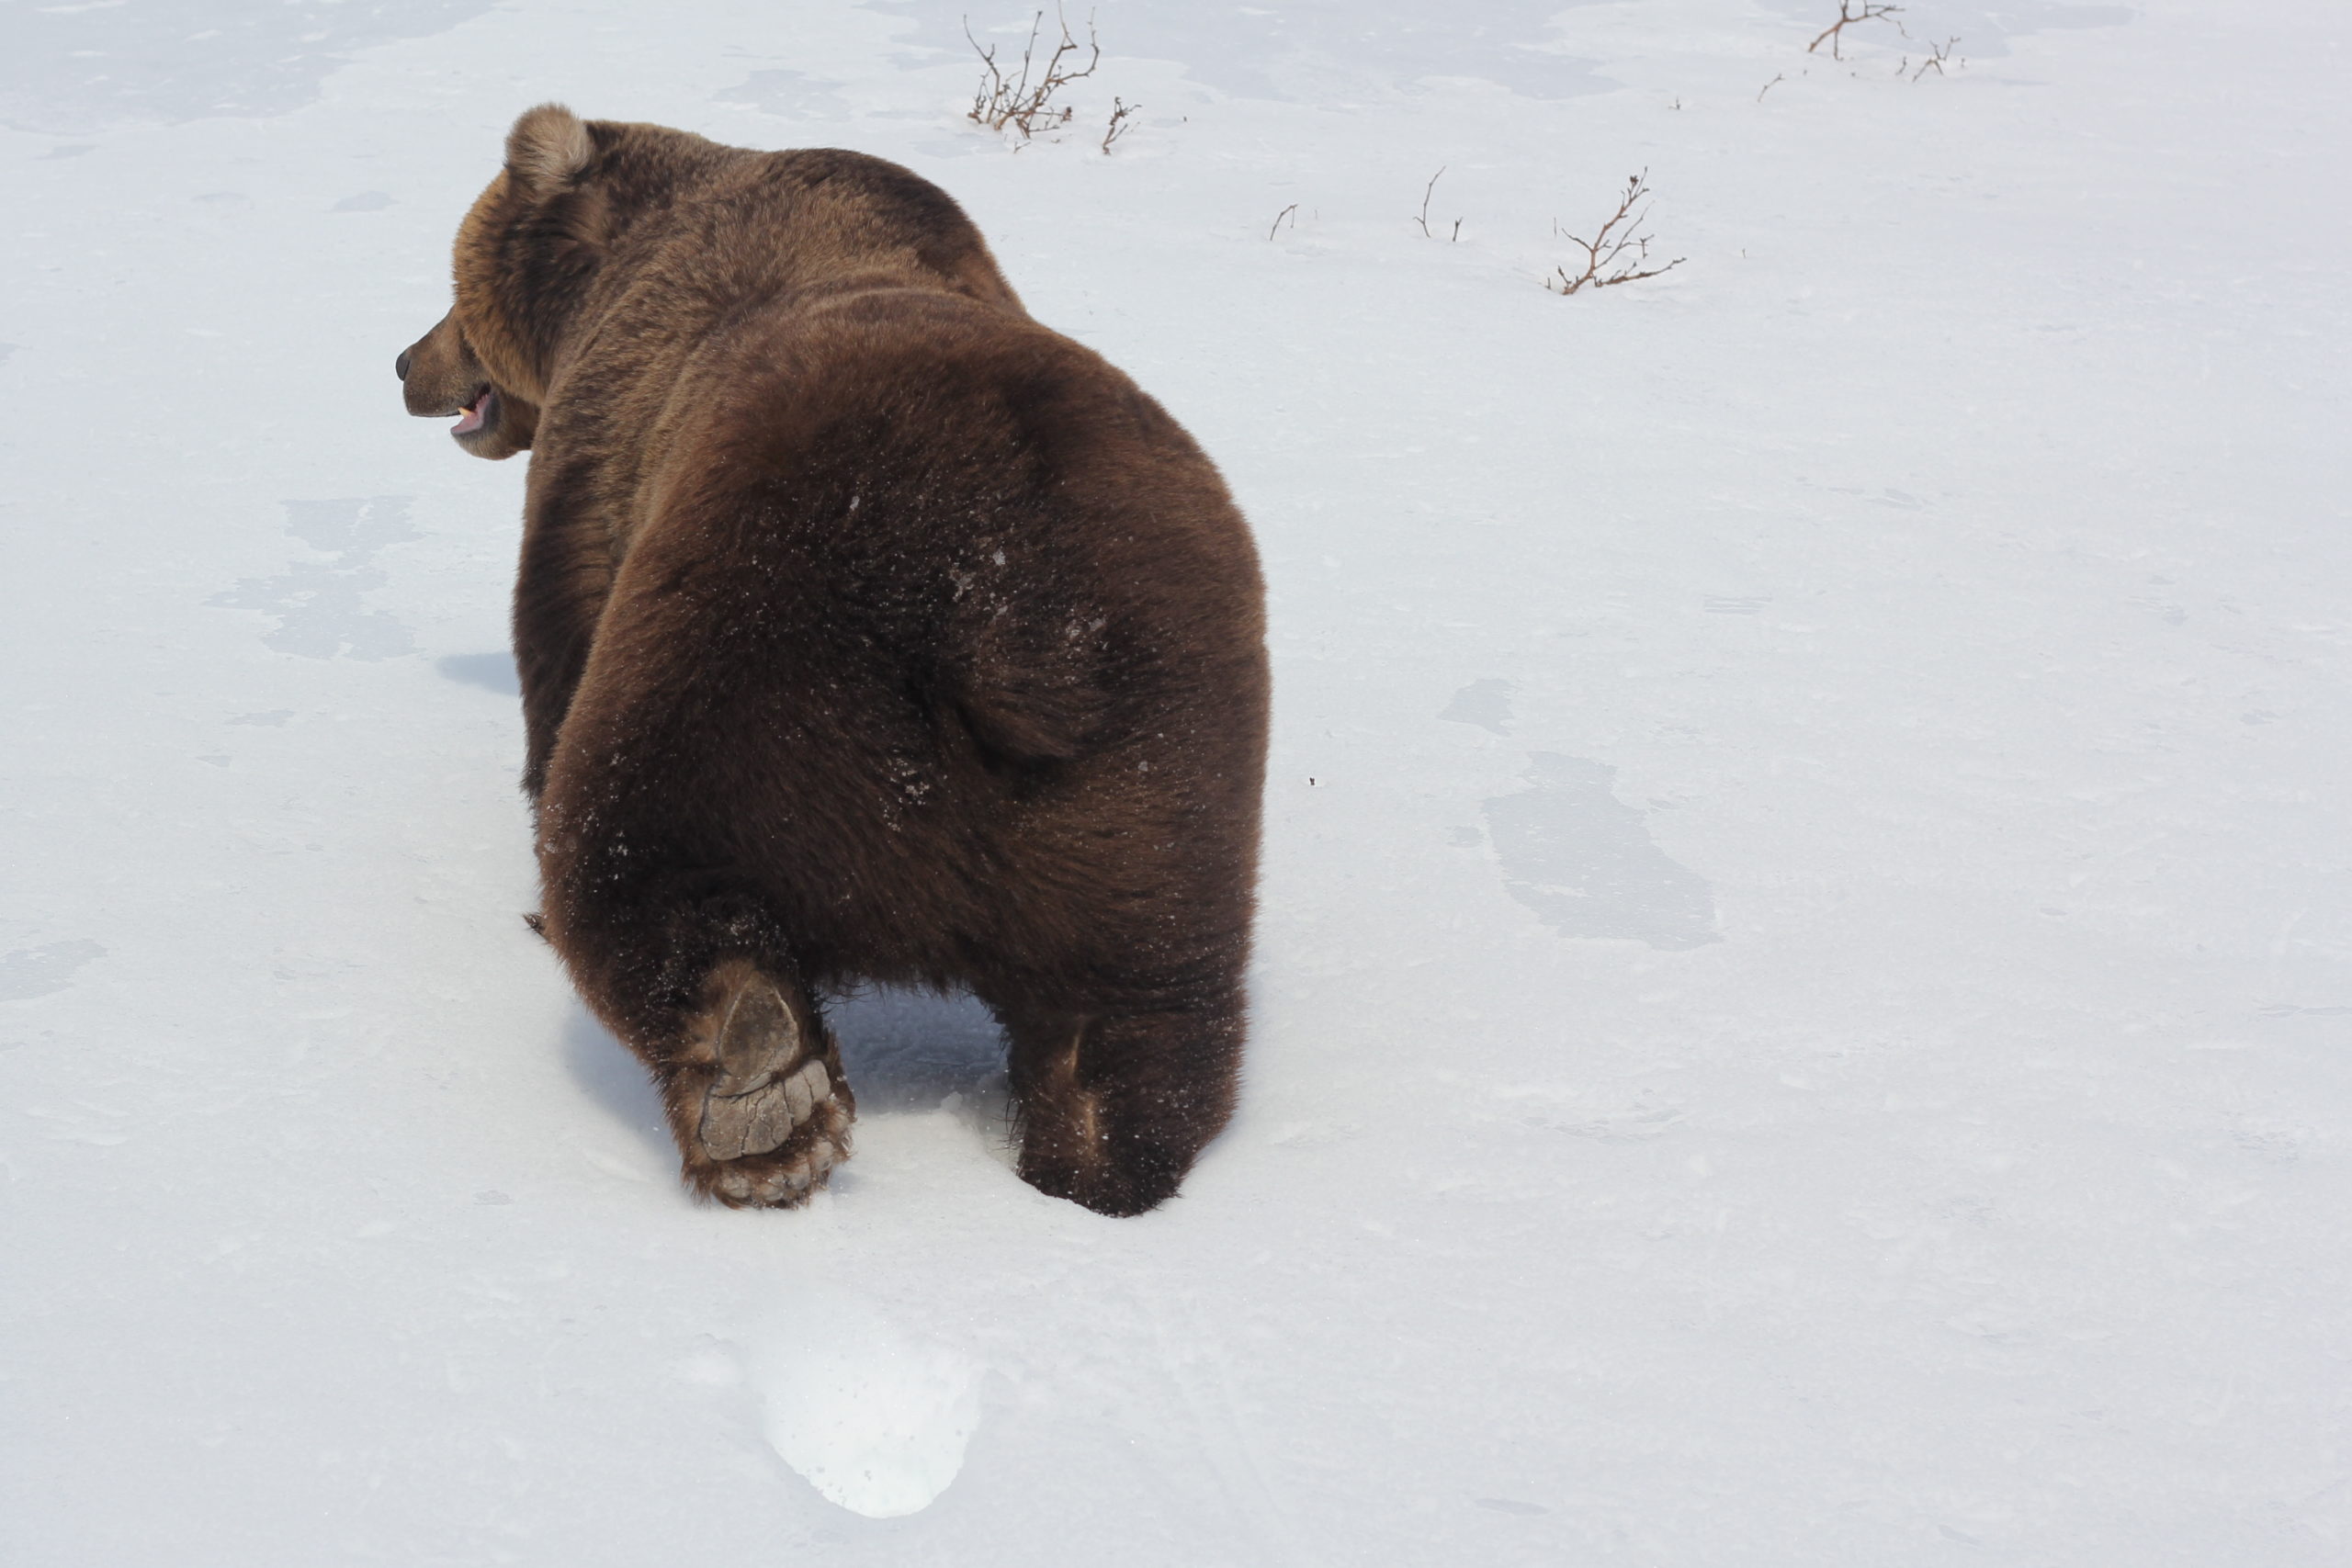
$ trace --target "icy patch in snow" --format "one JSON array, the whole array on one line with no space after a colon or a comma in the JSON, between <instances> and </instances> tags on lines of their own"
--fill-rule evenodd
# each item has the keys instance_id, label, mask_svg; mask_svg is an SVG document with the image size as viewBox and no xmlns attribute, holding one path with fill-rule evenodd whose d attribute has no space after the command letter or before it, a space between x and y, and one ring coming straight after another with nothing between
<instances>
[{"instance_id":1,"label":"icy patch in snow","mask_svg":"<svg viewBox=\"0 0 2352 1568\"><path fill-rule=\"evenodd\" d=\"M1462 687L1437 716L1442 720L1472 724L1499 735L1508 734L1510 716L1510 697L1514 690L1513 682L1499 679L1484 679Z\"/></svg>"},{"instance_id":2,"label":"icy patch in snow","mask_svg":"<svg viewBox=\"0 0 2352 1568\"><path fill-rule=\"evenodd\" d=\"M81 131L132 119L178 123L210 116L266 117L287 113L312 101L322 82L359 50L397 39L431 36L491 9L490 0L411 0L400 6L345 6L338 0L212 0L199 7L148 0L134 4L20 6L10 9L8 49L0 51L0 124L23 130Z\"/></svg>"},{"instance_id":3,"label":"icy patch in snow","mask_svg":"<svg viewBox=\"0 0 2352 1568\"><path fill-rule=\"evenodd\" d=\"M1555 18L1566 7L1598 0L1489 0L1472 16L1453 10L1384 7L1370 17L1361 0L1295 0L1281 6L1220 3L1167 9L1102 0L1082 13L1074 7L1064 13L1081 41L1090 17L1108 62L1122 57L1176 61L1191 78L1238 96L1310 102L1317 95L1305 84L1332 77L1389 85L1462 77L1484 79L1526 97L1553 100L1614 90L1615 84L1592 73L1590 62L1547 51ZM1035 8L1030 6L975 6L963 0L867 0L871 7L917 23L907 41L939 58L975 59L963 33L998 46L1000 62L1017 66ZM1050 50L1050 15L1038 45L1040 55Z\"/></svg>"},{"instance_id":4,"label":"icy patch in snow","mask_svg":"<svg viewBox=\"0 0 2352 1568\"><path fill-rule=\"evenodd\" d=\"M1932 11L1885 19L1917 25L1919 30L1907 34L1882 21L1868 28L1849 28L1844 38L1849 51L1865 41L1897 50L1909 43L1909 53L1917 54L1917 39L1926 32L1937 40L1956 36L1965 47L1962 52L1984 59L2007 56L2007 39L2047 29L2109 27L2129 24L2135 13L2127 6L2061 3L2057 0L2009 0L1992 6L1973 5L1963 0L1941 0ZM1815 0L1766 0L1771 9L1805 25L1807 38L1824 23L1836 20L1836 13Z\"/></svg>"},{"instance_id":5,"label":"icy patch in snow","mask_svg":"<svg viewBox=\"0 0 2352 1568\"><path fill-rule=\"evenodd\" d=\"M1552 1510L1545 1506L1515 1499L1494 1497L1481 1497L1474 1499L1476 1506L1483 1509L1521 1517L1539 1517L1550 1514Z\"/></svg>"},{"instance_id":6,"label":"icy patch in snow","mask_svg":"<svg viewBox=\"0 0 2352 1568\"><path fill-rule=\"evenodd\" d=\"M446 678L506 696L520 697L519 678L512 655L505 652L445 656L435 661L435 669Z\"/></svg>"},{"instance_id":7,"label":"icy patch in snow","mask_svg":"<svg viewBox=\"0 0 2352 1568\"><path fill-rule=\"evenodd\" d=\"M0 1001L30 999L67 989L78 969L104 955L107 950L96 942L85 940L52 943L40 947L12 952L0 958Z\"/></svg>"},{"instance_id":8,"label":"icy patch in snow","mask_svg":"<svg viewBox=\"0 0 2352 1568\"><path fill-rule=\"evenodd\" d=\"M869 1518L897 1517L919 1512L936 1499L957 1475L978 1420L982 1366L945 1346L907 1335L859 1301L820 1296L805 1302L767 1335L768 1344L756 1359L754 1380L766 1403L766 1438L781 1457L829 1501Z\"/></svg>"},{"instance_id":9,"label":"icy patch in snow","mask_svg":"<svg viewBox=\"0 0 2352 1568\"><path fill-rule=\"evenodd\" d=\"M1638 939L1657 949L1684 950L1721 940L1715 931L1712 886L1668 856L1649 839L1641 812L1616 800L1611 788L1615 771L1592 761L1541 752L1531 756L1532 789L1483 803L1490 835L1512 896L1566 937Z\"/></svg>"},{"instance_id":10,"label":"icy patch in snow","mask_svg":"<svg viewBox=\"0 0 2352 1568\"><path fill-rule=\"evenodd\" d=\"M849 118L853 111L839 91L839 83L795 70L780 69L752 72L742 84L714 95L714 101L744 104L775 117L796 118L840 119Z\"/></svg>"},{"instance_id":11,"label":"icy patch in snow","mask_svg":"<svg viewBox=\"0 0 2352 1568\"><path fill-rule=\"evenodd\" d=\"M261 611L274 615L278 625L263 641L276 650L320 660L345 656L362 660L380 660L411 652L414 645L408 627L386 613L365 609L361 596L387 581L387 574L370 563L385 546L422 537L407 522L408 496L381 496L374 498L284 502L289 515L288 533L315 548L338 554L333 562L293 562L288 572L273 578L242 580L236 587L207 600L211 606Z\"/></svg>"}]
</instances>

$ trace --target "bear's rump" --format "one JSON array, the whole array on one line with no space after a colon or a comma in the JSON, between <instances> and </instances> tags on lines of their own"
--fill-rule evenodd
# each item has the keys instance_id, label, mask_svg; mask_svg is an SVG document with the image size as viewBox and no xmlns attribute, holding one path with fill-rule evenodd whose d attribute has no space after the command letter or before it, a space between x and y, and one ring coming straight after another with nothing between
<instances>
[{"instance_id":1,"label":"bear's rump","mask_svg":"<svg viewBox=\"0 0 2352 1568\"><path fill-rule=\"evenodd\" d=\"M1080 756L1032 762L996 755L934 662L853 636L829 639L825 595L780 592L763 603L695 614L695 601L632 581L658 552L643 551L625 568L550 769L545 818L570 829L588 870L570 882L633 899L662 867L732 878L771 903L815 969L870 978L950 983L976 966L1090 971L1134 965L1164 938L1170 908L1231 900L1252 848L1203 829L1237 815L1200 812L1199 727L1161 704L1159 728L1113 732ZM1168 965L1183 966L1192 957L1168 951Z\"/></svg>"},{"instance_id":2,"label":"bear's rump","mask_svg":"<svg viewBox=\"0 0 2352 1568\"><path fill-rule=\"evenodd\" d=\"M1244 923L1264 723L1262 643L1247 532L1211 468L1125 378L1069 340L961 301L873 299L802 327L747 334L688 367L673 404L706 414L647 477L659 503L628 544L548 777L556 807L594 803L595 835L637 846L607 868L616 890L651 864L720 869L756 886L822 965L881 979L943 979L1025 953L1037 964L1113 968L1166 948L1170 914L1217 908Z\"/></svg>"}]
</instances>

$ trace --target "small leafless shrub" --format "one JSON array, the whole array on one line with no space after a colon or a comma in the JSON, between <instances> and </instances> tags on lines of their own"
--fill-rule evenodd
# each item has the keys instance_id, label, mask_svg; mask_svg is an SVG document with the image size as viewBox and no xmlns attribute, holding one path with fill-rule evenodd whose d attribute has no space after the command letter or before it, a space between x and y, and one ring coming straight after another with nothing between
<instances>
[{"instance_id":1,"label":"small leafless shrub","mask_svg":"<svg viewBox=\"0 0 2352 1568\"><path fill-rule=\"evenodd\" d=\"M1016 73L1011 74L997 63L995 44L983 48L970 33L967 17L965 23L966 37L980 58L986 73L978 85L967 118L995 132L1013 128L1025 141L1037 129L1067 124L1075 114L1068 105L1056 108L1050 101L1068 84L1091 75L1099 63L1101 51L1090 14L1087 64L1080 70L1065 61L1080 50L1057 9L1058 41L1041 66L1035 57L1042 27L1042 11L1037 12ZM1118 117L1114 117L1114 134L1118 130Z\"/></svg>"},{"instance_id":2,"label":"small leafless shrub","mask_svg":"<svg viewBox=\"0 0 2352 1568\"><path fill-rule=\"evenodd\" d=\"M1909 73L1915 85L1931 69L1940 76L1947 74L1945 68L1948 62L1964 66L1965 59L1956 59L1951 52L1961 39L1956 36L1939 43L1929 43L1929 52L1916 68L1912 69L1907 53L1898 66L1897 74Z\"/></svg>"},{"instance_id":3,"label":"small leafless shrub","mask_svg":"<svg viewBox=\"0 0 2352 1568\"><path fill-rule=\"evenodd\" d=\"M1872 3L1869 0L1861 0L1858 6L1857 0L1840 0L1839 17L1812 40L1806 52L1815 52L1822 41L1832 43L1833 60L1842 60L1841 36L1845 28L1860 22L1891 18L1903 10L1900 5ZM1902 23L1896 22L1897 30L1902 30Z\"/></svg>"},{"instance_id":4,"label":"small leafless shrub","mask_svg":"<svg viewBox=\"0 0 2352 1568\"><path fill-rule=\"evenodd\" d=\"M1281 209L1270 229L1268 236L1270 243L1275 238L1284 220L1288 220L1295 232L1295 214L1298 204L1294 203Z\"/></svg>"},{"instance_id":5,"label":"small leafless shrub","mask_svg":"<svg viewBox=\"0 0 2352 1568\"><path fill-rule=\"evenodd\" d=\"M1425 186L1424 199L1416 220L1425 237L1435 238L1434 233L1430 225L1428 216L1430 204L1435 185L1445 171L1445 166L1442 166ZM1458 243L1462 220L1456 218L1452 226L1451 240Z\"/></svg>"},{"instance_id":6,"label":"small leafless shrub","mask_svg":"<svg viewBox=\"0 0 2352 1568\"><path fill-rule=\"evenodd\" d=\"M1104 135L1101 143L1102 150L1106 155L1110 152L1114 142L1132 128L1129 122L1142 106L1125 106L1122 100L1114 95L1114 106Z\"/></svg>"},{"instance_id":7,"label":"small leafless shrub","mask_svg":"<svg viewBox=\"0 0 2352 1568\"><path fill-rule=\"evenodd\" d=\"M1586 287L1607 287L1659 276L1687 260L1681 256L1657 266L1647 266L1649 236L1639 231L1648 211L1645 204L1651 197L1645 171L1628 177L1615 210L1590 242L1565 232L1555 222L1554 232L1578 247L1586 256L1579 272L1572 275L1564 264L1544 287L1566 297Z\"/></svg>"}]
</instances>

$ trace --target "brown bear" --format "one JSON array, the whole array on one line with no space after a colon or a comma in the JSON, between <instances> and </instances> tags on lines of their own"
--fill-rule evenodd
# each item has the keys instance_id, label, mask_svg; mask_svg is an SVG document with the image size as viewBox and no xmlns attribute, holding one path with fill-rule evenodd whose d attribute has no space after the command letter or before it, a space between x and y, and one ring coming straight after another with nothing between
<instances>
[{"instance_id":1,"label":"brown bear","mask_svg":"<svg viewBox=\"0 0 2352 1568\"><path fill-rule=\"evenodd\" d=\"M500 171L459 227L452 311L398 360L411 413L458 419L458 445L485 458L532 451L513 621L545 908L537 921L594 1013L646 1063L663 1098L691 1187L731 1206L797 1206L847 1155L854 1103L820 998L866 982L971 991L1005 1027L1023 1179L1107 1214L1136 1214L1168 1199L1235 1104L1269 708L1262 581L1249 530L1210 460L1160 406L1095 354L1030 318L957 204L910 170L849 151L750 152L656 126L586 120L550 104L517 119Z\"/></svg>"}]
</instances>

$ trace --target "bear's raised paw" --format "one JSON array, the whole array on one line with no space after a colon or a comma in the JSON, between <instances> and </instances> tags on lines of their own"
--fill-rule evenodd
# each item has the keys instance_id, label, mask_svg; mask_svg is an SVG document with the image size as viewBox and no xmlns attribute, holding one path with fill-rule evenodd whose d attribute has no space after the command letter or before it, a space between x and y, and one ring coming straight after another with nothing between
<instances>
[{"instance_id":1,"label":"bear's raised paw","mask_svg":"<svg viewBox=\"0 0 2352 1568\"><path fill-rule=\"evenodd\" d=\"M854 1109L831 1041L810 1008L796 1009L775 984L746 964L729 964L712 976L720 999L709 1015L718 1025L707 1037L712 1060L683 1073L673 1090L684 1090L673 1113L692 1111L693 1136L683 1140L685 1179L699 1190L731 1207L794 1207L803 1202L849 1155L848 1131Z\"/></svg>"}]
</instances>

